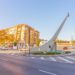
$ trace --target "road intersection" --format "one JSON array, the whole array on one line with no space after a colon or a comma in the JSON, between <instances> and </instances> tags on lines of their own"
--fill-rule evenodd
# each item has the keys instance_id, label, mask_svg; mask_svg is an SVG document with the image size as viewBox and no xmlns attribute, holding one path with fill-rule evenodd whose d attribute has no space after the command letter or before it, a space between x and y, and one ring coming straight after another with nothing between
<instances>
[{"instance_id":1,"label":"road intersection","mask_svg":"<svg viewBox=\"0 0 75 75\"><path fill-rule=\"evenodd\" d=\"M0 54L0 74L3 75L75 75L75 55L65 55L51 56L24 56L16 55L4 54Z\"/></svg>"}]
</instances>

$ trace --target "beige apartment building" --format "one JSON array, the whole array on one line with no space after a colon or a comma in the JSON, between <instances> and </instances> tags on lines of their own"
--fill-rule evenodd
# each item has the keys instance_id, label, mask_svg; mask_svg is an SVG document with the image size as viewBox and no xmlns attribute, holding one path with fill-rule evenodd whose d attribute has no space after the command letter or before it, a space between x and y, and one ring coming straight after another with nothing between
<instances>
[{"instance_id":1,"label":"beige apartment building","mask_svg":"<svg viewBox=\"0 0 75 75\"><path fill-rule=\"evenodd\" d=\"M21 47L26 46L32 46L30 47L37 46L38 45L39 35L39 31L36 30L30 26L26 24L19 24L15 26L10 28L4 29L7 33L8 35L12 35L13 36L12 39L14 40L9 42L7 39L5 42L10 43L14 43L15 40Z\"/></svg>"}]
</instances>

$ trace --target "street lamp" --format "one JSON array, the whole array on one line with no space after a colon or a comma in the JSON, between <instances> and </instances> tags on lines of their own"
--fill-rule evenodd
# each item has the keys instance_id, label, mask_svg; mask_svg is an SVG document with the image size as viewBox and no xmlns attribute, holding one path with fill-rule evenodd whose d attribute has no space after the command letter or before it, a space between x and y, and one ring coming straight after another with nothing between
<instances>
[{"instance_id":1,"label":"street lamp","mask_svg":"<svg viewBox=\"0 0 75 75\"><path fill-rule=\"evenodd\" d=\"M29 50L29 54L30 56L30 27L28 31L29 31L28 34L29 32L28 42Z\"/></svg>"}]
</instances>

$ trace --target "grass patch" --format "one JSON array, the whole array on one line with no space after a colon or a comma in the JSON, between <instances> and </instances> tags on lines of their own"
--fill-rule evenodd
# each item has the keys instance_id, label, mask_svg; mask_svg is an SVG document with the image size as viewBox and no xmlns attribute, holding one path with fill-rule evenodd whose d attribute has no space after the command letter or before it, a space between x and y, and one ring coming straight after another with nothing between
<instances>
[{"instance_id":1,"label":"grass patch","mask_svg":"<svg viewBox=\"0 0 75 75\"><path fill-rule=\"evenodd\" d=\"M51 55L62 54L59 52L48 52L36 51L38 52L34 52L31 54L36 55Z\"/></svg>"},{"instance_id":2,"label":"grass patch","mask_svg":"<svg viewBox=\"0 0 75 75\"><path fill-rule=\"evenodd\" d=\"M45 53L41 51L36 51L38 52L34 52L31 54L38 55L43 55Z\"/></svg>"},{"instance_id":3,"label":"grass patch","mask_svg":"<svg viewBox=\"0 0 75 75\"><path fill-rule=\"evenodd\" d=\"M60 54L62 53L58 52L46 52L46 55L50 55L53 54L51 55Z\"/></svg>"}]
</instances>

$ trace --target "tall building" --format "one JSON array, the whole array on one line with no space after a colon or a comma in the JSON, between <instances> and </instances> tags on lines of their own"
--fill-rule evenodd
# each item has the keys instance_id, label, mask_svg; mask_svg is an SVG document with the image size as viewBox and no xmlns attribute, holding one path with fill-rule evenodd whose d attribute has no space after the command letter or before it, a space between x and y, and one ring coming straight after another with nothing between
<instances>
[{"instance_id":1,"label":"tall building","mask_svg":"<svg viewBox=\"0 0 75 75\"><path fill-rule=\"evenodd\" d=\"M35 46L37 46L39 38L39 31L36 30L30 26L26 24L19 24L15 26L10 28L4 29L8 35L12 35L13 37L11 38L15 40L13 41L9 41L12 43L15 41L19 44L22 46L20 47L27 46L32 46L30 47ZM7 39L6 42L8 42Z\"/></svg>"}]
</instances>

